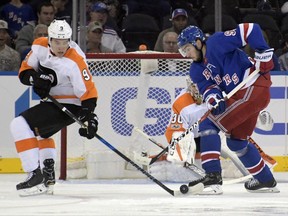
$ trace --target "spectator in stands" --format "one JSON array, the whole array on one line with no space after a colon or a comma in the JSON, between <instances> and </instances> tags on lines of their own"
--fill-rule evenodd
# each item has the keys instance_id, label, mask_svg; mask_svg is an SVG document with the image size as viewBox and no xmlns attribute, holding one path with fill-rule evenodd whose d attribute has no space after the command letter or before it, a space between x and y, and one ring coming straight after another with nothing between
<instances>
[{"instance_id":1,"label":"spectator in stands","mask_svg":"<svg viewBox=\"0 0 288 216\"><path fill-rule=\"evenodd\" d=\"M25 26L18 32L18 37L16 41L16 49L20 54L21 56L28 52L26 51L30 49L34 39L33 34L36 25L34 24L29 24ZM49 26L52 21L53 21L55 13L54 6L49 2L44 2L38 6L37 13L38 19L37 24L43 24Z\"/></svg>"},{"instance_id":2,"label":"spectator in stands","mask_svg":"<svg viewBox=\"0 0 288 216\"><path fill-rule=\"evenodd\" d=\"M279 57L284 54L288 52L288 33L287 33L283 35L283 40L282 40L280 48L278 48L275 52L276 56Z\"/></svg>"},{"instance_id":3,"label":"spectator in stands","mask_svg":"<svg viewBox=\"0 0 288 216\"><path fill-rule=\"evenodd\" d=\"M221 4L222 6L221 11L222 9L222 14L228 15L234 18L234 19L237 23L241 22L241 15L239 7L239 1L237 0L221 0ZM202 5L201 12L200 11L202 18L208 15L216 14L215 13L215 1L208 0L204 0Z\"/></svg>"},{"instance_id":4,"label":"spectator in stands","mask_svg":"<svg viewBox=\"0 0 288 216\"><path fill-rule=\"evenodd\" d=\"M260 11L271 11L272 9L272 7L269 1L270 0L260 0L257 2L257 6L256 6L259 12Z\"/></svg>"},{"instance_id":5,"label":"spectator in stands","mask_svg":"<svg viewBox=\"0 0 288 216\"><path fill-rule=\"evenodd\" d=\"M168 0L156 0L158 1L152 0L124 0L123 2L123 6L124 5L127 7L128 15L135 13L140 13L149 15L155 18L160 23L163 17L170 14L171 11L170 10L171 7Z\"/></svg>"},{"instance_id":6,"label":"spectator in stands","mask_svg":"<svg viewBox=\"0 0 288 216\"><path fill-rule=\"evenodd\" d=\"M27 23L32 22L32 23L36 21L36 18L33 11L32 7L28 4L24 4L19 0L11 0L11 1L3 6L1 10L1 16L8 24L12 39L16 39L18 34L18 33L24 25L27 25Z\"/></svg>"},{"instance_id":7,"label":"spectator in stands","mask_svg":"<svg viewBox=\"0 0 288 216\"><path fill-rule=\"evenodd\" d=\"M283 4L281 7L281 13L285 15L288 13L288 1L287 1L284 3Z\"/></svg>"},{"instance_id":8,"label":"spectator in stands","mask_svg":"<svg viewBox=\"0 0 288 216\"><path fill-rule=\"evenodd\" d=\"M97 2L92 6L90 14L90 22L95 21L99 22L102 26L104 31L103 32L101 43L103 46L111 50L115 53L122 53L126 52L126 49L121 39L118 35L116 31L109 26L107 24L108 14L108 10L107 5L102 2Z\"/></svg>"},{"instance_id":9,"label":"spectator in stands","mask_svg":"<svg viewBox=\"0 0 288 216\"><path fill-rule=\"evenodd\" d=\"M287 52L283 54L277 59L279 59L280 69L282 71L288 71L288 54Z\"/></svg>"},{"instance_id":10,"label":"spectator in stands","mask_svg":"<svg viewBox=\"0 0 288 216\"><path fill-rule=\"evenodd\" d=\"M52 3L55 9L55 19L66 20L66 22L70 24L71 26L72 15L72 11L67 8L66 5L68 4L68 0L51 0L51 5Z\"/></svg>"},{"instance_id":11,"label":"spectator in stands","mask_svg":"<svg viewBox=\"0 0 288 216\"><path fill-rule=\"evenodd\" d=\"M283 71L288 71L288 34L285 34L283 39L283 43L282 48L281 48L276 51L276 55L278 55L278 58L280 66L280 70Z\"/></svg>"},{"instance_id":12,"label":"spectator in stands","mask_svg":"<svg viewBox=\"0 0 288 216\"><path fill-rule=\"evenodd\" d=\"M19 53L7 45L6 46L6 41L9 36L8 31L8 25L6 21L2 20L0 20L0 71L18 71L20 66L21 60L20 62L20 57Z\"/></svg>"},{"instance_id":13,"label":"spectator in stands","mask_svg":"<svg viewBox=\"0 0 288 216\"><path fill-rule=\"evenodd\" d=\"M164 30L159 34L155 45L154 48L155 51L158 51L163 52L163 37L166 32L176 32L178 36L180 34L182 30L188 26L188 16L187 11L181 8L178 8L173 11L171 18L172 23L172 27Z\"/></svg>"},{"instance_id":14,"label":"spectator in stands","mask_svg":"<svg viewBox=\"0 0 288 216\"><path fill-rule=\"evenodd\" d=\"M33 35L33 40L34 40L40 37L48 37L48 26L44 24L39 24L34 28ZM21 53L21 60L23 60L31 49L32 48L29 48L27 49Z\"/></svg>"},{"instance_id":15,"label":"spectator in stands","mask_svg":"<svg viewBox=\"0 0 288 216\"><path fill-rule=\"evenodd\" d=\"M36 19L37 17L37 9L39 5L46 1L46 2L50 0L28 0L28 2L27 2L32 8L34 12ZM23 3L23 0L22 1Z\"/></svg>"},{"instance_id":16,"label":"spectator in stands","mask_svg":"<svg viewBox=\"0 0 288 216\"><path fill-rule=\"evenodd\" d=\"M108 17L107 24L109 25L110 23L115 25L116 23L117 28L115 28L115 29L120 37L121 35L121 30L123 18L126 16L126 12L122 6L119 2L118 0L104 0L104 2L107 6L109 15Z\"/></svg>"},{"instance_id":17,"label":"spectator in stands","mask_svg":"<svg viewBox=\"0 0 288 216\"><path fill-rule=\"evenodd\" d=\"M177 41L178 35L176 32L168 32L164 34L163 39L163 51L166 52L173 53L177 53L179 52L178 49Z\"/></svg>"},{"instance_id":18,"label":"spectator in stands","mask_svg":"<svg viewBox=\"0 0 288 216\"><path fill-rule=\"evenodd\" d=\"M48 37L48 26L44 24L40 24L36 25L36 26L33 32L33 37L35 41L36 38L43 37Z\"/></svg>"},{"instance_id":19,"label":"spectator in stands","mask_svg":"<svg viewBox=\"0 0 288 216\"><path fill-rule=\"evenodd\" d=\"M110 53L113 51L101 44L101 40L103 35L103 30L102 26L99 22L95 21L91 21L93 22L90 22L87 28L87 53Z\"/></svg>"}]
</instances>

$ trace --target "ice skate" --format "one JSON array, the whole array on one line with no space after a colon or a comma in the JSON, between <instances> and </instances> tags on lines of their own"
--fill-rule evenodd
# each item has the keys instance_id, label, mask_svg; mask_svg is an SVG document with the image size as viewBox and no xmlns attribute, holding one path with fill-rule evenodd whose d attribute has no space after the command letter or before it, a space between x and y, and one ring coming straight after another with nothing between
<instances>
[{"instance_id":1,"label":"ice skate","mask_svg":"<svg viewBox=\"0 0 288 216\"><path fill-rule=\"evenodd\" d=\"M223 183L221 173L217 172L213 173L209 173L204 176L204 177L191 182L187 185L190 187L192 187L200 183L203 183L204 185L204 190L200 193L198 194L203 195L216 195L223 194L222 185Z\"/></svg>"},{"instance_id":2,"label":"ice skate","mask_svg":"<svg viewBox=\"0 0 288 216\"><path fill-rule=\"evenodd\" d=\"M20 183L16 185L16 188L19 193L19 196L27 196L38 195L44 193L46 193L47 189L47 188L44 183L44 178L39 167L37 169L29 173L27 179L23 182Z\"/></svg>"},{"instance_id":3,"label":"ice skate","mask_svg":"<svg viewBox=\"0 0 288 216\"><path fill-rule=\"evenodd\" d=\"M245 183L244 185L247 191L253 193L278 193L280 192L278 188L276 187L277 183L275 179L274 178L271 180L265 183L262 183L257 180L258 179L253 178L246 182Z\"/></svg>"},{"instance_id":4,"label":"ice skate","mask_svg":"<svg viewBox=\"0 0 288 216\"><path fill-rule=\"evenodd\" d=\"M47 188L47 194L53 194L53 188L55 184L55 177L54 164L54 160L52 159L47 159L43 161L44 166L43 171L44 183Z\"/></svg>"}]
</instances>

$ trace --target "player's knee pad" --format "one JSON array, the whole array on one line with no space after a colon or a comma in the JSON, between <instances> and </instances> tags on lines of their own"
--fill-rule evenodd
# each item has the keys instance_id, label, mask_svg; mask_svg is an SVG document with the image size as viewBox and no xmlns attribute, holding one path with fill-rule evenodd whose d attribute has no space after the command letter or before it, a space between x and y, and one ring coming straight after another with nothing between
<instances>
[{"instance_id":1,"label":"player's knee pad","mask_svg":"<svg viewBox=\"0 0 288 216\"><path fill-rule=\"evenodd\" d=\"M200 132L199 133L200 137L203 137L217 134L219 133L215 130L213 129L206 129L208 130L204 130Z\"/></svg>"},{"instance_id":2,"label":"player's knee pad","mask_svg":"<svg viewBox=\"0 0 288 216\"><path fill-rule=\"evenodd\" d=\"M217 131L212 130L208 130L206 131L202 131L205 132L201 135L200 144L201 155L205 152L213 151L218 152L219 152L219 156L220 154L221 144L221 140L219 135L217 132Z\"/></svg>"},{"instance_id":3,"label":"player's knee pad","mask_svg":"<svg viewBox=\"0 0 288 216\"><path fill-rule=\"evenodd\" d=\"M211 120L207 118L202 122L200 123L199 128L199 136L201 137L206 134L208 134L208 135L212 133L218 134L220 130L216 127L214 123L210 121Z\"/></svg>"},{"instance_id":4,"label":"player's knee pad","mask_svg":"<svg viewBox=\"0 0 288 216\"><path fill-rule=\"evenodd\" d=\"M235 152L238 157L240 157L244 155L245 155L248 150L248 141L246 140L242 140L227 138L226 141L228 147L231 151Z\"/></svg>"},{"instance_id":5,"label":"player's knee pad","mask_svg":"<svg viewBox=\"0 0 288 216\"><path fill-rule=\"evenodd\" d=\"M30 138L35 137L34 133L30 128L30 127L26 121L22 116L18 116L11 121L10 126L10 130L13 137L15 141L17 140L21 140Z\"/></svg>"}]
</instances>

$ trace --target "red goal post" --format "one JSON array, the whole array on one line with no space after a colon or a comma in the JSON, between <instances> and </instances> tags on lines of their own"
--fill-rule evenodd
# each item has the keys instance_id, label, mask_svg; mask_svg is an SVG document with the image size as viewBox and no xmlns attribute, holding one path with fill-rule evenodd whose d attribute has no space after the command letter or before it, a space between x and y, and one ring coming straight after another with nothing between
<instances>
[{"instance_id":1,"label":"red goal post","mask_svg":"<svg viewBox=\"0 0 288 216\"><path fill-rule=\"evenodd\" d=\"M183 57L179 54L174 54L162 53L151 51L138 51L140 52L118 54L114 53L93 54L87 53L87 62L91 73L99 94L96 111L99 118L99 129L98 133L109 141L118 149L129 156L134 151L138 152L145 151L151 154L158 153L160 149L132 131L134 127L138 127L150 136L154 138L165 145L167 144L164 135L165 130L170 118L171 108L171 104L177 95L186 85L186 81L185 77L189 74L189 70L192 60ZM83 138L78 135L78 125L74 124L61 132L61 153L59 153L60 163L60 179L73 178L103 179L124 178L144 178L142 174L130 168L126 162L104 146L96 139L88 140Z\"/></svg>"}]
</instances>

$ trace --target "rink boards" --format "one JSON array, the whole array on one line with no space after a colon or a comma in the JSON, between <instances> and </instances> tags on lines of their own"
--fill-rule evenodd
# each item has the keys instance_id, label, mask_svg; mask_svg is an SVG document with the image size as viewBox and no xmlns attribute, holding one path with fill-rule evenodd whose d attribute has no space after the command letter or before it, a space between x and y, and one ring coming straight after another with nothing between
<instances>
[{"instance_id":1,"label":"rink boards","mask_svg":"<svg viewBox=\"0 0 288 216\"><path fill-rule=\"evenodd\" d=\"M172 102L180 88L185 86L185 82L177 76L154 76L149 78L149 84L143 92L138 76L123 76L119 75L115 76L94 76L93 78L99 92L98 106L96 111L100 119L99 128L99 134L108 140L116 147L122 149L131 145L133 141L132 137L132 131L135 126L142 128L146 133L162 143L166 143L163 134L165 127L165 121L159 123L158 119L164 112L169 119L169 112ZM12 119L22 111L38 103L39 99L32 91L32 89L21 84L15 72L2 72L0 82L0 93L2 104L2 112L0 112L1 128L0 172L21 172L20 164L9 129L9 125ZM271 90L271 101L267 109L272 115L275 123L272 131L267 132L256 129L253 135L253 139L260 145L265 152L277 159L279 165L274 169L277 171L288 171L288 143L287 136L288 106L287 100L288 72L272 72L272 78L273 84ZM159 93L154 91L164 92L165 97L169 98L165 103L154 95ZM125 91L135 93L134 97L128 96L124 99L118 100ZM95 148L101 147L101 143L95 139ZM140 91L142 95L141 100L137 95ZM150 92L147 97L145 91ZM167 83L174 83L168 86ZM115 109L118 105L120 107Z\"/></svg>"}]
</instances>

